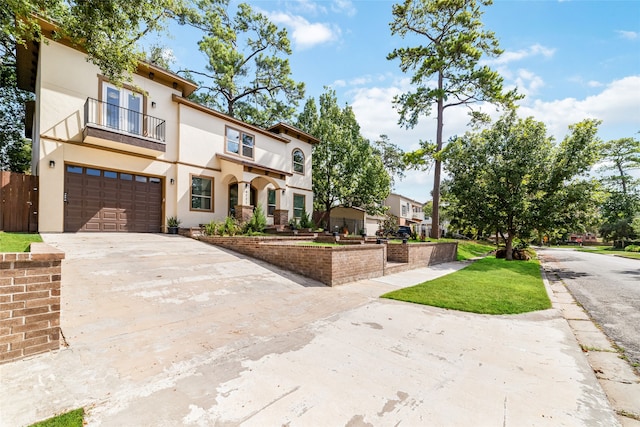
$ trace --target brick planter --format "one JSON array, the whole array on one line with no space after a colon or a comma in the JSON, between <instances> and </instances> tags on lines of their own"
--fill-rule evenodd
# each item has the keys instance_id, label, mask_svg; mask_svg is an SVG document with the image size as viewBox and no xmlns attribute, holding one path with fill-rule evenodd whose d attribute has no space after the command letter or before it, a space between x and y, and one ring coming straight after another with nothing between
<instances>
[{"instance_id":1,"label":"brick planter","mask_svg":"<svg viewBox=\"0 0 640 427\"><path fill-rule=\"evenodd\" d=\"M32 355L59 349L60 343L60 301L61 263L64 258L64 253L44 243L33 243L29 253L0 253L0 363L14 361Z\"/></svg>"},{"instance_id":2,"label":"brick planter","mask_svg":"<svg viewBox=\"0 0 640 427\"><path fill-rule=\"evenodd\" d=\"M303 245L311 240L307 237L242 237L198 236L199 240L229 249L270 263L283 268L317 280L329 286L333 286L364 279L379 277L388 273L429 266L443 262L456 261L457 243L386 244L366 244L363 238L348 239L350 244L330 247ZM329 236L317 239L329 242L335 242L336 238ZM387 261L405 264L401 265L395 264L391 270L387 270ZM342 244L343 239L337 241Z\"/></svg>"},{"instance_id":3,"label":"brick planter","mask_svg":"<svg viewBox=\"0 0 640 427\"><path fill-rule=\"evenodd\" d=\"M387 254L389 261L404 263L410 264L411 268L416 268L439 264L445 262L455 261L457 252L457 242L435 243L422 243L400 244L392 243L388 244Z\"/></svg>"}]
</instances>

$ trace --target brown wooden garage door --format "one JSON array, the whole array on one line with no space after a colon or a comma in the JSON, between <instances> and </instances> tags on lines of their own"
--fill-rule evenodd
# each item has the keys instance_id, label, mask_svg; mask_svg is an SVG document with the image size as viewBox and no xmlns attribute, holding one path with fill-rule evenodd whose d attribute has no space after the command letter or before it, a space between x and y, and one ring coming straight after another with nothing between
<instances>
[{"instance_id":1,"label":"brown wooden garage door","mask_svg":"<svg viewBox=\"0 0 640 427\"><path fill-rule=\"evenodd\" d=\"M64 230L68 232L84 231L119 232L160 232L162 224L162 182L160 178L72 165L65 165L65 193Z\"/></svg>"}]
</instances>

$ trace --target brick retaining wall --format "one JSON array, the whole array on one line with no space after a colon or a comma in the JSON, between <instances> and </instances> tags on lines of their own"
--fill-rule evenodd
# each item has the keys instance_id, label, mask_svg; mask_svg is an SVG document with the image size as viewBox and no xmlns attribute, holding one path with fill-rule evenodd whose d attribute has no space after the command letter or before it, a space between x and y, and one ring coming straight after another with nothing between
<instances>
[{"instance_id":1,"label":"brick retaining wall","mask_svg":"<svg viewBox=\"0 0 640 427\"><path fill-rule=\"evenodd\" d=\"M386 257L384 245L348 245L336 247L306 246L298 243L308 241L309 237L240 237L198 236L199 240L229 249L270 263L285 269L296 272L319 281L330 286L342 284L358 280L382 276Z\"/></svg>"},{"instance_id":2,"label":"brick retaining wall","mask_svg":"<svg viewBox=\"0 0 640 427\"><path fill-rule=\"evenodd\" d=\"M306 246L300 242L309 241L309 237L294 237L290 236L274 237L240 237L202 236L197 239L262 260L283 268L317 280L330 286L382 276L386 273L387 261L405 263L405 266L394 265L389 272L422 267L456 260L457 243L382 244L363 244L362 239L351 242L356 244L326 247L322 246Z\"/></svg>"},{"instance_id":3,"label":"brick retaining wall","mask_svg":"<svg viewBox=\"0 0 640 427\"><path fill-rule=\"evenodd\" d=\"M60 300L61 264L65 254L44 243L32 243L31 252L19 253L0 253L0 363L14 361L31 355L59 349L60 343Z\"/></svg>"},{"instance_id":4,"label":"brick retaining wall","mask_svg":"<svg viewBox=\"0 0 640 427\"><path fill-rule=\"evenodd\" d=\"M433 243L429 241L424 243L398 244L389 242L387 252L389 261L405 263L409 264L411 268L416 268L448 262L455 261L457 256L457 242Z\"/></svg>"}]
</instances>

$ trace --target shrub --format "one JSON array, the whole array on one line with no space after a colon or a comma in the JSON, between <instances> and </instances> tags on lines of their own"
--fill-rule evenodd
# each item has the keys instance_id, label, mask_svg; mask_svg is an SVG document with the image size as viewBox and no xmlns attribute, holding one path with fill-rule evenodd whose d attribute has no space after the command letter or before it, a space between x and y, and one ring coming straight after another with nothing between
<instances>
[{"instance_id":1,"label":"shrub","mask_svg":"<svg viewBox=\"0 0 640 427\"><path fill-rule=\"evenodd\" d=\"M237 220L235 218L228 216L225 220L223 225L222 232L223 234L231 236L234 236L240 231L240 227Z\"/></svg>"},{"instance_id":2,"label":"shrub","mask_svg":"<svg viewBox=\"0 0 640 427\"><path fill-rule=\"evenodd\" d=\"M205 234L211 236L222 234L223 229L225 224L218 222L212 220L211 222L205 225Z\"/></svg>"},{"instance_id":3,"label":"shrub","mask_svg":"<svg viewBox=\"0 0 640 427\"><path fill-rule=\"evenodd\" d=\"M260 205L257 205L254 210L253 214L251 218L245 225L243 230L246 235L253 232L260 233L266 228L267 222L266 218L264 214Z\"/></svg>"},{"instance_id":4,"label":"shrub","mask_svg":"<svg viewBox=\"0 0 640 427\"><path fill-rule=\"evenodd\" d=\"M626 246L624 250L627 252L640 252L640 245L628 245L630 246Z\"/></svg>"},{"instance_id":5,"label":"shrub","mask_svg":"<svg viewBox=\"0 0 640 427\"><path fill-rule=\"evenodd\" d=\"M311 220L308 214L304 209L301 215L300 222L299 224L301 229L307 229L311 228L311 229L315 228L315 224L314 224L313 220Z\"/></svg>"}]
</instances>

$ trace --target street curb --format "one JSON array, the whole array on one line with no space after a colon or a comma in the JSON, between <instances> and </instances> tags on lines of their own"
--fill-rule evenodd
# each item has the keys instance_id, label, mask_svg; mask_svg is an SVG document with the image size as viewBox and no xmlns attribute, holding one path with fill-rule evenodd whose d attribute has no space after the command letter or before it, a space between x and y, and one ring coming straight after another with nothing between
<instances>
[{"instance_id":1,"label":"street curb","mask_svg":"<svg viewBox=\"0 0 640 427\"><path fill-rule=\"evenodd\" d=\"M559 277L555 283L562 286L565 292L558 292L569 296L564 303L559 303L557 292L553 289L546 270L540 260L540 265L543 282L553 308L560 312L572 331L577 343L582 350L613 410L622 427L640 427L640 376L628 362L620 357L620 352L618 348L590 317L588 313L576 301L574 297L563 281ZM571 317L568 312L559 304L574 305L585 315ZM595 345L589 345L595 342L604 344ZM587 334L583 329L590 329ZM568 298L572 302L565 302Z\"/></svg>"}]
</instances>

